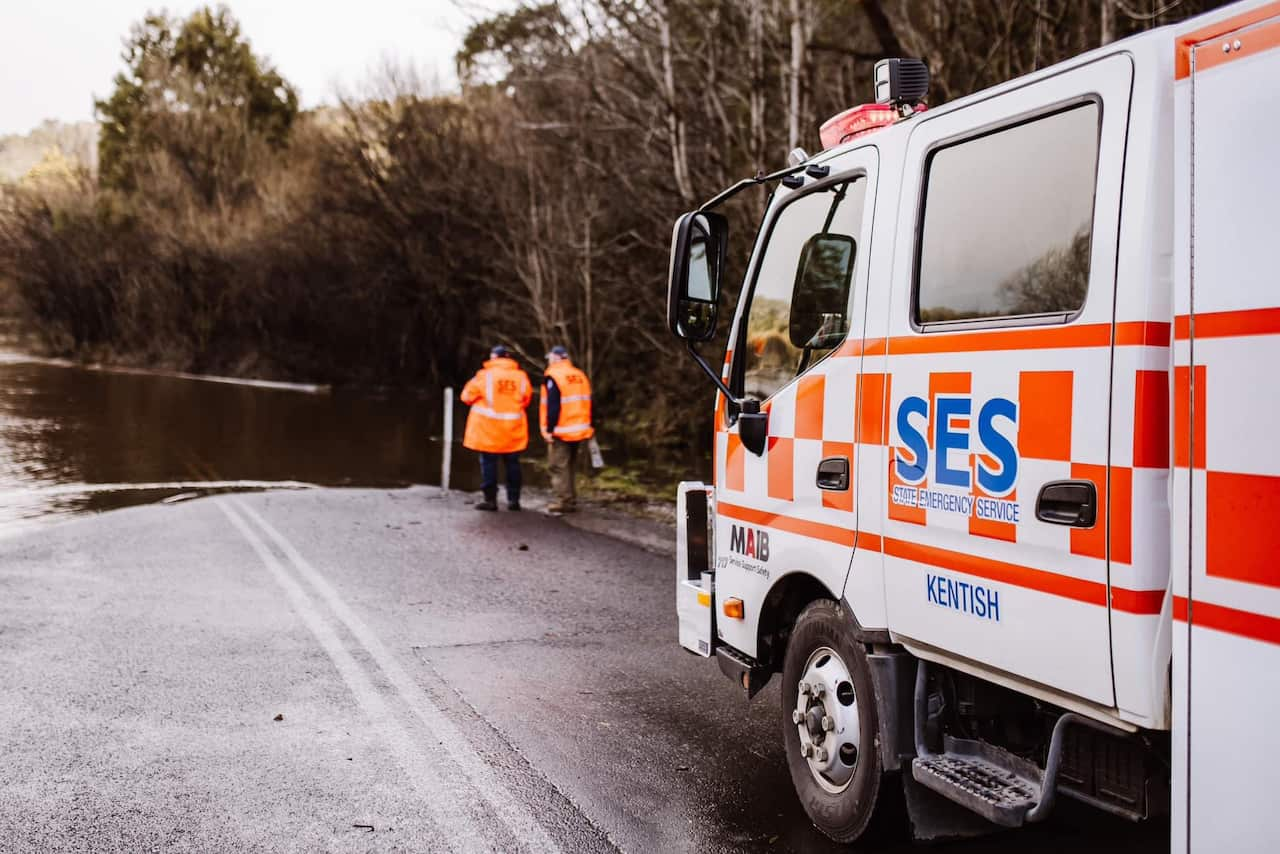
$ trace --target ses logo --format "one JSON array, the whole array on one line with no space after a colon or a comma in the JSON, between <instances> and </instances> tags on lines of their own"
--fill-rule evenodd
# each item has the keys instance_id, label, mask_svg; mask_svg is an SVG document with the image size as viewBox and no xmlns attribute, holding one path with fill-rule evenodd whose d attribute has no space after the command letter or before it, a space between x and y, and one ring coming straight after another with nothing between
<instances>
[{"instance_id":1,"label":"ses logo","mask_svg":"<svg viewBox=\"0 0 1280 854\"><path fill-rule=\"evenodd\" d=\"M513 379L504 379L496 380L496 387L499 392L508 395L518 395L522 389L520 383Z\"/></svg>"},{"instance_id":2,"label":"ses logo","mask_svg":"<svg viewBox=\"0 0 1280 854\"><path fill-rule=\"evenodd\" d=\"M969 396L937 396L931 420L929 400L914 395L900 402L895 425L904 447L896 449L894 464L897 477L908 486L894 485L892 499L895 504L934 509L976 518L1016 523L1020 521L1018 503L1002 499L1013 491L1017 481L1019 459L1016 448L1018 404L1001 396L986 400L973 420L974 403ZM922 485L929 478L934 486L955 488L964 492L928 488ZM971 495L975 484L987 498ZM969 462L971 453L975 455L972 468Z\"/></svg>"},{"instance_id":3,"label":"ses logo","mask_svg":"<svg viewBox=\"0 0 1280 854\"><path fill-rule=\"evenodd\" d=\"M730 550L739 554L766 562L769 560L769 536L767 531L732 524L730 534Z\"/></svg>"}]
</instances>

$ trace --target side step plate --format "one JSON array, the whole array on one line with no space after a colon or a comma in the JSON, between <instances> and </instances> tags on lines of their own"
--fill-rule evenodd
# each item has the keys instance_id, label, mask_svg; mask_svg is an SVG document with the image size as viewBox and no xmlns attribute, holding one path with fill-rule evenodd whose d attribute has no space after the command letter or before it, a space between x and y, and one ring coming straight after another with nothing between
<instances>
[{"instance_id":1,"label":"side step plate","mask_svg":"<svg viewBox=\"0 0 1280 854\"><path fill-rule=\"evenodd\" d=\"M968 808L994 823L1006 827L1022 827L1028 812L1041 800L1043 772L1034 764L1002 749L984 742L952 738L946 736L944 753L915 758L912 762L912 776L918 782L943 796Z\"/></svg>"}]
</instances>

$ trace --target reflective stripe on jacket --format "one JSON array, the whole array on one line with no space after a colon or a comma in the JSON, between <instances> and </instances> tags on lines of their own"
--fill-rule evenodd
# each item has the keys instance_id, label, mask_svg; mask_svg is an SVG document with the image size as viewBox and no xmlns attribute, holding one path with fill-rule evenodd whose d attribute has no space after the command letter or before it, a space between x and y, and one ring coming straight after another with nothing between
<instances>
[{"instance_id":1,"label":"reflective stripe on jacket","mask_svg":"<svg viewBox=\"0 0 1280 854\"><path fill-rule=\"evenodd\" d=\"M543 389L540 402L540 425L543 432L550 432L556 438L566 441L582 441L593 437L591 394L590 382L584 373L566 359L552 363L546 370L546 383ZM553 423L548 427L549 417ZM551 399L558 394L558 400Z\"/></svg>"},{"instance_id":2,"label":"reflective stripe on jacket","mask_svg":"<svg viewBox=\"0 0 1280 854\"><path fill-rule=\"evenodd\" d=\"M483 368L468 382L461 393L460 400L471 407L467 420L463 443L465 448L485 453L511 453L525 450L528 445L528 426L525 410L532 398L531 383L526 373L511 358L494 358L486 361Z\"/></svg>"}]
</instances>

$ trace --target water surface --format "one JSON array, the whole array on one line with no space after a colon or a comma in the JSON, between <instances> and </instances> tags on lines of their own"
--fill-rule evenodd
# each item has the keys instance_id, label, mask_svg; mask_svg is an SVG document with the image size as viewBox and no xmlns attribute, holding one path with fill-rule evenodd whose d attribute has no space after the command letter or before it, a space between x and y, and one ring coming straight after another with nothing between
<instances>
[{"instance_id":1,"label":"water surface","mask_svg":"<svg viewBox=\"0 0 1280 854\"><path fill-rule=\"evenodd\" d=\"M403 391L379 393L285 388L133 372L93 370L6 352L0 354L0 535L71 514L188 496L217 490L316 485L377 487L440 483L442 397ZM456 488L477 489L478 473L474 455L454 445L451 484ZM455 436L460 439L464 411L455 412ZM528 465L525 471L536 484L540 473Z\"/></svg>"}]
</instances>

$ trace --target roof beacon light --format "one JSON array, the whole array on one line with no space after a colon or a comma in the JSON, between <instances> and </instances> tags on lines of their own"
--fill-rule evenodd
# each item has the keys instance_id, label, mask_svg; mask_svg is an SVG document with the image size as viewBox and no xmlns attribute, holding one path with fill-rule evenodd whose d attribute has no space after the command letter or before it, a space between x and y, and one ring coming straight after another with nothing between
<instances>
[{"instance_id":1,"label":"roof beacon light","mask_svg":"<svg viewBox=\"0 0 1280 854\"><path fill-rule=\"evenodd\" d=\"M858 106L838 114L825 122L820 128L820 137L824 150L833 148L853 139L911 116L926 109L921 102L928 92L929 76L927 67L921 60L908 58L896 58L879 61L875 67L875 91L876 103Z\"/></svg>"},{"instance_id":2,"label":"roof beacon light","mask_svg":"<svg viewBox=\"0 0 1280 854\"><path fill-rule=\"evenodd\" d=\"M877 104L910 108L922 101L929 89L929 72L924 62L918 59L908 58L893 58L879 61L874 67L875 87L875 99Z\"/></svg>"},{"instance_id":3,"label":"roof beacon light","mask_svg":"<svg viewBox=\"0 0 1280 854\"><path fill-rule=\"evenodd\" d=\"M897 111L894 107L875 104L865 104L845 111L827 120L820 128L820 137L824 150L833 148L859 136L894 123L898 117Z\"/></svg>"}]
</instances>

